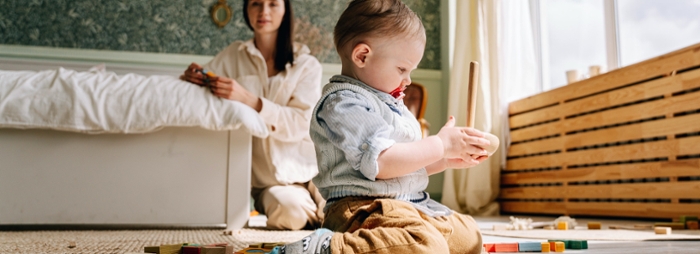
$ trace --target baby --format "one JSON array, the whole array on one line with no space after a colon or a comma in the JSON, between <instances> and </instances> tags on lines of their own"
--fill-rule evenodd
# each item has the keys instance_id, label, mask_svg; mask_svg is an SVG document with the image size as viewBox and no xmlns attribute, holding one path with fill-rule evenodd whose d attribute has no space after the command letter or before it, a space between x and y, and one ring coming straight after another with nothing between
<instances>
[{"instance_id":1,"label":"baby","mask_svg":"<svg viewBox=\"0 0 700 254\"><path fill-rule=\"evenodd\" d=\"M327 201L323 227L301 240L276 249L276 253L479 253L482 249L480 230L472 217L457 213L430 198L426 190L429 175L441 172L448 168L468 168L476 165L489 157L484 147L491 145L482 132L471 128L456 127L452 116L436 135L422 139L419 123L402 102L402 92L411 83L410 74L418 65L423 56L426 40L425 30L418 16L399 0L356 0L351 2L339 19L334 31L335 44L342 62L342 74L333 76L324 88L322 97L313 111L310 134L315 146L319 174L312 180Z\"/></svg>"}]
</instances>

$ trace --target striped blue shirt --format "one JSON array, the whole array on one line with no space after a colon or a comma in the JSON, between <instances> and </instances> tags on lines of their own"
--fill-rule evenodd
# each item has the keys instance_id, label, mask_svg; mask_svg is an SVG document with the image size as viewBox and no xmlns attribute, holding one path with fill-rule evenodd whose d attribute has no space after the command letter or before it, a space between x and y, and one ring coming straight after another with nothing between
<instances>
[{"instance_id":1,"label":"striped blue shirt","mask_svg":"<svg viewBox=\"0 0 700 254\"><path fill-rule=\"evenodd\" d=\"M389 94L373 88L358 80L337 74L330 79L330 83L325 86L322 97L315 107L311 123L310 134L315 146L319 172L312 180L328 203L326 207L342 197L358 196L397 199L412 203L417 209L430 216L448 215L452 210L437 202L433 201L425 191L429 179L425 168L402 176L390 179L376 179L378 172L377 159L380 153L398 142L412 142L422 139L420 125L401 100L395 99Z\"/></svg>"}]
</instances>

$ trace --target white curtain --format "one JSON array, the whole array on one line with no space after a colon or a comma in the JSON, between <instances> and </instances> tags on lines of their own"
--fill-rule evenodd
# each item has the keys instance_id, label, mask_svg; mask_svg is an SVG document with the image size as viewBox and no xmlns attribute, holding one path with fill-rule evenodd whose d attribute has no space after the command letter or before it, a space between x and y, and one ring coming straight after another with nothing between
<instances>
[{"instance_id":1,"label":"white curtain","mask_svg":"<svg viewBox=\"0 0 700 254\"><path fill-rule=\"evenodd\" d=\"M454 35L454 45L453 63L451 67L448 106L448 115L456 116L458 125L465 126L467 117L469 62L478 61L480 66L475 128L492 133L501 139L499 151L486 161L475 167L467 169L449 169L445 171L442 198L441 202L458 212L476 215L497 215L499 210L496 200L499 192L500 171L505 162L505 152L508 143L507 126L507 101L521 91L537 88L537 68L530 15L529 2L518 0L472 0L468 1L456 0L456 21Z\"/></svg>"}]
</instances>

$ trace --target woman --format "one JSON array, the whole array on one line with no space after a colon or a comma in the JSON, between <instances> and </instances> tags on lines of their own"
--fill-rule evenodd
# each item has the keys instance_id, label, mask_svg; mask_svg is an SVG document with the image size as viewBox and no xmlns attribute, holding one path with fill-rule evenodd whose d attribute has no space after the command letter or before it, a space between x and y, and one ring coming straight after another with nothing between
<instances>
[{"instance_id":1,"label":"woman","mask_svg":"<svg viewBox=\"0 0 700 254\"><path fill-rule=\"evenodd\" d=\"M289 229L294 230L319 227L325 202L310 181L317 171L314 147L309 136L309 129L311 112L321 94L321 83L322 69L318 60L309 54L309 49L304 45L293 43L293 14L290 0L244 0L244 18L250 28L254 33L254 38L247 41L235 41L217 55L208 63L203 66L192 63L180 78L198 85L208 85L214 95L226 99L239 101L256 110L267 124L270 134L267 138L253 138L252 150L252 195L255 201L256 210L268 216L267 227L271 229ZM215 73L217 77L211 78L205 83L202 69Z\"/></svg>"}]
</instances>

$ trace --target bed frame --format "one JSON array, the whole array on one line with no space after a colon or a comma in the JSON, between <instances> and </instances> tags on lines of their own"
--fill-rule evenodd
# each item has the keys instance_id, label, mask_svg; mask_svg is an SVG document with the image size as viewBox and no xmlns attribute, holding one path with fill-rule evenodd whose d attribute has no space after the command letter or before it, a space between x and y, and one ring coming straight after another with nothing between
<instances>
[{"instance_id":1,"label":"bed frame","mask_svg":"<svg viewBox=\"0 0 700 254\"><path fill-rule=\"evenodd\" d=\"M508 149L507 165L502 172L500 202L503 213L604 216L671 219L683 215L700 215L700 43L658 57L514 102L509 105L510 138L512 143Z\"/></svg>"},{"instance_id":2,"label":"bed frame","mask_svg":"<svg viewBox=\"0 0 700 254\"><path fill-rule=\"evenodd\" d=\"M166 128L156 132L145 134L104 134L96 135L46 130L0 129L0 224L5 228L147 228L170 227L207 227L239 229L247 223L250 206L250 134L240 130L226 131L210 131L199 128Z\"/></svg>"},{"instance_id":3,"label":"bed frame","mask_svg":"<svg viewBox=\"0 0 700 254\"><path fill-rule=\"evenodd\" d=\"M196 127L167 127L159 131L145 134L101 134L97 135L38 129L27 130L0 128L0 229L49 229L150 228L195 227L240 229L247 223L250 212L251 135L242 130L211 131ZM83 71L103 61L67 61L36 58L0 58L0 70L43 70L60 66ZM107 69L122 74L126 73L178 75L187 64L181 64L175 67L147 67L128 64L108 64ZM207 59L187 60L182 62L196 61L206 63Z\"/></svg>"}]
</instances>

